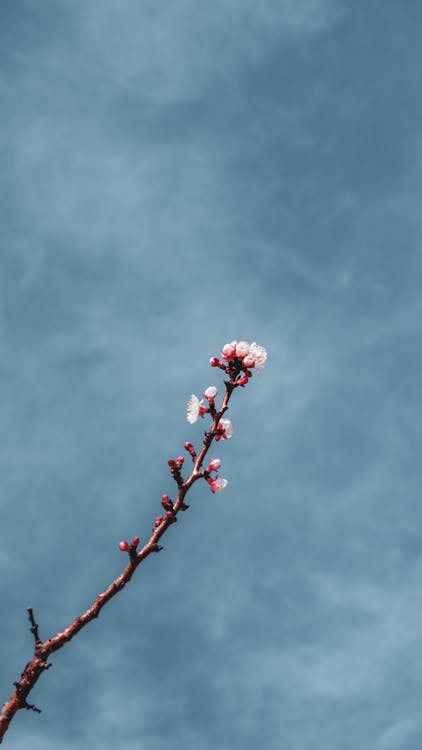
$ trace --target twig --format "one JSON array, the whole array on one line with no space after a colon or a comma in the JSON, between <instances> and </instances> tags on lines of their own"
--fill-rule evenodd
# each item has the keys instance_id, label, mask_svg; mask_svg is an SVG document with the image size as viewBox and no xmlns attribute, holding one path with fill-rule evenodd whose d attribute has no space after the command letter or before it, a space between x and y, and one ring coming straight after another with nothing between
<instances>
[{"instance_id":1,"label":"twig","mask_svg":"<svg viewBox=\"0 0 422 750\"><path fill-rule=\"evenodd\" d=\"M220 409L216 410L213 397L208 397L209 408L201 407L203 413L199 412L200 417L207 411L212 418L211 428L205 435L200 452L196 453L191 443L186 443L185 447L192 457L193 465L192 470L187 480L183 481L181 470L183 463L183 457L169 461L170 470L178 488L178 494L174 503L164 494L162 503L167 515L157 517L150 538L141 550L137 551L139 538L135 537L131 544L122 541L119 548L129 553L129 561L122 573L102 592L96 598L88 609L72 621L68 627L42 642L40 638L32 607L27 608L32 634L34 638L34 656L24 669L19 680L14 682L15 689L11 697L3 706L0 716L0 744L18 710L25 709L41 714L41 709L27 702L27 698L42 673L50 668L49 657L74 638L77 633L90 622L98 617L103 607L128 584L134 573L141 563L152 553L160 551L164 548L158 544L160 540L170 526L176 521L179 511L186 511L189 507L185 502L185 497L194 483L200 479L208 481L213 492L217 481L211 479L207 470L201 471L202 464L213 441L224 438L221 420L228 408L229 401L234 390L245 385L252 374L243 364L241 359L236 357L236 351L234 347L234 353L224 364L215 357L211 360L212 366L222 368L231 378L225 382L226 391Z\"/></svg>"}]
</instances>

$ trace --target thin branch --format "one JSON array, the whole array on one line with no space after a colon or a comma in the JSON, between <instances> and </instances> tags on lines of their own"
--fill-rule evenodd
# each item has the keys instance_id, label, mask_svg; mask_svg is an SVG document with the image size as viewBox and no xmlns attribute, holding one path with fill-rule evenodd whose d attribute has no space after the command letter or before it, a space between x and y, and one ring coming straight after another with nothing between
<instances>
[{"instance_id":1,"label":"thin branch","mask_svg":"<svg viewBox=\"0 0 422 750\"><path fill-rule=\"evenodd\" d=\"M176 461L169 460L170 471L178 487L178 493L174 504L167 496L163 496L163 506L168 508L165 517L158 516L150 538L141 550L137 551L139 539L136 537L130 546L127 542L120 543L120 548L128 552L129 562L123 571L103 592L99 594L88 609L73 620L68 627L44 641L40 639L32 607L27 608L31 629L35 644L34 655L31 661L27 663L19 680L14 683L15 690L11 697L3 706L0 716L0 744L18 710L25 709L40 713L40 709L27 702L27 698L42 673L50 668L49 657L74 638L81 629L98 617L103 607L126 586L141 563L152 553L158 552L163 549L159 542L167 530L176 520L179 512L186 511L189 506L185 502L185 497L194 483L200 479L207 479L207 472L201 471L202 464L213 441L221 437L220 421L227 410L232 393L239 386L243 386L252 373L247 376L241 376L241 372L248 372L239 360L235 359L226 364L219 362L218 366L229 375L230 380L225 382L226 391L220 409L216 411L213 400L208 411L212 419L211 428L205 435L200 452L196 454L191 443L185 445L193 460L193 469L185 482L181 475L182 457Z\"/></svg>"}]
</instances>

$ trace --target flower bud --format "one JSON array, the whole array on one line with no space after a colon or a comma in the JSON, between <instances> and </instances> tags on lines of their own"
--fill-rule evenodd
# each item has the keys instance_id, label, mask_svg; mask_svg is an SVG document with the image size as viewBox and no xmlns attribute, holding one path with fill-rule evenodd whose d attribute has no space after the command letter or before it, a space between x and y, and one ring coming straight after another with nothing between
<instances>
[{"instance_id":1,"label":"flower bud","mask_svg":"<svg viewBox=\"0 0 422 750\"><path fill-rule=\"evenodd\" d=\"M213 367L217 367L220 365L220 361L219 361L218 357L215 356L210 359L210 365Z\"/></svg>"},{"instance_id":2,"label":"flower bud","mask_svg":"<svg viewBox=\"0 0 422 750\"><path fill-rule=\"evenodd\" d=\"M154 523L155 527L161 526L160 525L164 519L162 515L158 515L155 519Z\"/></svg>"},{"instance_id":3,"label":"flower bud","mask_svg":"<svg viewBox=\"0 0 422 750\"><path fill-rule=\"evenodd\" d=\"M219 492L225 488L227 486L228 482L226 479L220 478L217 476L214 480L209 480L209 484L211 492L214 493Z\"/></svg>"},{"instance_id":4,"label":"flower bud","mask_svg":"<svg viewBox=\"0 0 422 750\"><path fill-rule=\"evenodd\" d=\"M169 497L168 495L163 495L162 498L161 504L164 509L170 509L173 507L173 503Z\"/></svg>"},{"instance_id":5,"label":"flower bud","mask_svg":"<svg viewBox=\"0 0 422 750\"><path fill-rule=\"evenodd\" d=\"M136 548L138 546L139 542L139 536L135 536L137 537L134 537L131 543L131 547Z\"/></svg>"},{"instance_id":6,"label":"flower bud","mask_svg":"<svg viewBox=\"0 0 422 750\"><path fill-rule=\"evenodd\" d=\"M176 468L176 463L173 459L169 459L168 462L169 467L172 469Z\"/></svg>"},{"instance_id":7,"label":"flower bud","mask_svg":"<svg viewBox=\"0 0 422 750\"><path fill-rule=\"evenodd\" d=\"M215 458L210 461L208 466L206 470L209 473L213 471L217 471L220 467L221 464L220 459Z\"/></svg>"},{"instance_id":8,"label":"flower bud","mask_svg":"<svg viewBox=\"0 0 422 750\"><path fill-rule=\"evenodd\" d=\"M182 456L178 456L176 460L176 464L177 468L181 468L184 462L184 457Z\"/></svg>"},{"instance_id":9,"label":"flower bud","mask_svg":"<svg viewBox=\"0 0 422 750\"><path fill-rule=\"evenodd\" d=\"M213 402L218 392L217 388L215 386L211 386L207 388L203 394L206 399L210 402Z\"/></svg>"},{"instance_id":10,"label":"flower bud","mask_svg":"<svg viewBox=\"0 0 422 750\"><path fill-rule=\"evenodd\" d=\"M231 360L233 357L235 353L236 349L232 344L225 344L222 349L221 355L223 359L227 361Z\"/></svg>"},{"instance_id":11,"label":"flower bud","mask_svg":"<svg viewBox=\"0 0 422 750\"><path fill-rule=\"evenodd\" d=\"M119 543L119 549L122 551L128 551L130 550L130 546L129 543L125 540L124 540Z\"/></svg>"}]
</instances>

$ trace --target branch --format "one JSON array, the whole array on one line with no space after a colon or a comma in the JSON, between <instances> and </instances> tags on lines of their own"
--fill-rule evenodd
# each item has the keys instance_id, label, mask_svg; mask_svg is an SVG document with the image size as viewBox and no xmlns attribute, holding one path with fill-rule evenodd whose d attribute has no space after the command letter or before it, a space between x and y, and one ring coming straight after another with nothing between
<instances>
[{"instance_id":1,"label":"branch","mask_svg":"<svg viewBox=\"0 0 422 750\"><path fill-rule=\"evenodd\" d=\"M103 607L126 586L141 563L152 553L158 552L162 549L159 542L169 527L176 522L179 512L186 511L189 506L185 502L186 495L197 480L203 479L208 483L212 492L220 491L228 482L211 474L221 466L218 459L212 460L206 469L201 468L212 442L230 438L232 434L231 421L222 419L227 410L232 393L236 388L245 386L252 375L251 368L261 369L266 359L265 349L255 344L250 345L245 342L233 342L223 347L222 354L225 364L215 357L210 360L211 366L221 368L230 378L225 383L225 393L219 411L215 406L216 387L211 386L203 393L208 402L207 408L193 395L188 405L188 421L193 422L209 413L212 420L211 429L206 432L200 451L197 455L191 442L185 443L185 448L192 458L193 466L189 477L184 481L181 472L184 461L182 456L168 461L171 474L178 487L178 493L174 503L167 495L163 495L162 505L166 513L157 517L150 537L142 549L138 551L139 537L135 537L130 544L125 541L119 543L120 550L128 552L129 561L122 573L96 598L88 609L73 620L68 627L44 641L39 638L38 625L35 621L32 607L27 608L32 634L34 638L34 656L21 673L20 679L14 682L15 689L11 697L3 706L0 716L0 744L18 710L25 709L40 713L40 709L26 701L28 696L43 672L50 668L49 657L74 638L79 631L98 616Z\"/></svg>"}]
</instances>

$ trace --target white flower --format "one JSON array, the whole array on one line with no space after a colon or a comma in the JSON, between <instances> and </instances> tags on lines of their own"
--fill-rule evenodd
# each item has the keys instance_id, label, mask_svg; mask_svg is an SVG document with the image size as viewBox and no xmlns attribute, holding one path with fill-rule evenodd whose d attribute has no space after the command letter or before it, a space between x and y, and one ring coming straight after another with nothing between
<instances>
[{"instance_id":1,"label":"white flower","mask_svg":"<svg viewBox=\"0 0 422 750\"><path fill-rule=\"evenodd\" d=\"M221 355L223 359L227 360L227 361L232 359L234 355L235 351L236 342L231 342L231 344L225 344L222 349Z\"/></svg>"},{"instance_id":2,"label":"white flower","mask_svg":"<svg viewBox=\"0 0 422 750\"><path fill-rule=\"evenodd\" d=\"M187 421L192 424L196 422L201 413L201 404L203 403L203 399L199 400L195 394L192 394L188 402L187 407Z\"/></svg>"},{"instance_id":3,"label":"white flower","mask_svg":"<svg viewBox=\"0 0 422 750\"><path fill-rule=\"evenodd\" d=\"M241 341L237 343L236 348L236 355L234 355L240 359L243 359L249 352L250 347L248 342L244 341Z\"/></svg>"},{"instance_id":4,"label":"white flower","mask_svg":"<svg viewBox=\"0 0 422 750\"><path fill-rule=\"evenodd\" d=\"M219 427L223 427L223 431L222 438L224 439L228 439L232 437L233 435L233 429L231 421L227 419L222 418L219 423Z\"/></svg>"},{"instance_id":5,"label":"white flower","mask_svg":"<svg viewBox=\"0 0 422 750\"><path fill-rule=\"evenodd\" d=\"M217 477L209 483L210 488L212 493L220 492L222 490L227 486L228 482L226 479Z\"/></svg>"},{"instance_id":6,"label":"white flower","mask_svg":"<svg viewBox=\"0 0 422 750\"><path fill-rule=\"evenodd\" d=\"M255 341L250 345L248 356L253 358L254 362L255 368L258 372L262 370L265 364L267 357L267 353L265 347L258 345Z\"/></svg>"},{"instance_id":7,"label":"white flower","mask_svg":"<svg viewBox=\"0 0 422 750\"><path fill-rule=\"evenodd\" d=\"M216 396L218 392L217 388L214 386L209 386L205 391L203 395L208 400L213 400Z\"/></svg>"}]
</instances>

